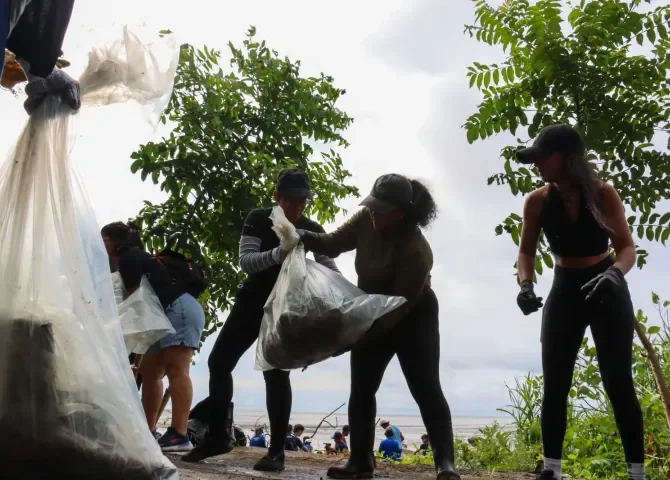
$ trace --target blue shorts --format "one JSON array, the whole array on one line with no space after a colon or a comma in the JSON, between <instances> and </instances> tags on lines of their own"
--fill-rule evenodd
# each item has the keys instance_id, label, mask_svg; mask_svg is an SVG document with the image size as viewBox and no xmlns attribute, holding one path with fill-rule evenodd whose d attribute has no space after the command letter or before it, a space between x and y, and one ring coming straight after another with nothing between
<instances>
[{"instance_id":1,"label":"blue shorts","mask_svg":"<svg viewBox=\"0 0 670 480\"><path fill-rule=\"evenodd\" d=\"M183 346L195 349L199 348L201 336L205 325L205 315L202 307L194 297L186 292L170 304L166 310L166 314L176 333L167 335L154 344L147 350L146 354L153 355L160 353L164 348L175 346Z\"/></svg>"}]
</instances>

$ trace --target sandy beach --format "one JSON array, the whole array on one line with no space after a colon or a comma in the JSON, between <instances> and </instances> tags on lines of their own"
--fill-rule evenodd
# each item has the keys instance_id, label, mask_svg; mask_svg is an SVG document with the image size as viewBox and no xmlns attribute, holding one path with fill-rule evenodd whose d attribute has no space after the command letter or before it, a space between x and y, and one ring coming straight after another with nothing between
<instances>
[{"instance_id":1,"label":"sandy beach","mask_svg":"<svg viewBox=\"0 0 670 480\"><path fill-rule=\"evenodd\" d=\"M252 468L254 463L265 453L265 449L237 448L228 455L213 458L196 464L182 462L179 454L172 454L167 456L179 468L180 480L221 480L260 479L287 480L326 480L326 471L330 466L345 462L345 457L329 457L320 455L297 452L287 452L286 469L280 473L265 473L255 472ZM375 478L387 478L397 480L435 479L435 473L431 467L418 465L402 465L394 466L378 464L375 474ZM488 472L461 472L462 480L504 479L509 480L533 480L535 475L527 474L492 474Z\"/></svg>"}]
</instances>

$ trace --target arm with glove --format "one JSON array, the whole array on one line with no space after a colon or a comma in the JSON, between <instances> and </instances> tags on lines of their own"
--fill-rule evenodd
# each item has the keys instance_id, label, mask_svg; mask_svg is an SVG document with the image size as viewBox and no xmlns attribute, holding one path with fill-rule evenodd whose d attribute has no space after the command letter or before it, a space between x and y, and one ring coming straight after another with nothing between
<instances>
[{"instance_id":1,"label":"arm with glove","mask_svg":"<svg viewBox=\"0 0 670 480\"><path fill-rule=\"evenodd\" d=\"M595 300L601 303L608 303L616 298L617 294L625 285L624 275L628 273L635 264L636 258L635 245L627 221L623 204L616 190L610 184L604 184L602 188L605 207L607 227L610 231L610 239L616 254L616 262L604 272L592 279L581 288L586 295L586 300Z\"/></svg>"},{"instance_id":2,"label":"arm with glove","mask_svg":"<svg viewBox=\"0 0 670 480\"><path fill-rule=\"evenodd\" d=\"M528 195L524 204L523 215L523 221L517 266L518 272L518 278L521 288L517 298L517 303L524 315L528 315L537 311L543 306L542 297L537 297L534 291L533 277L534 273L537 245L541 229L540 222L540 216L542 209L544 200L540 191L535 191Z\"/></svg>"},{"instance_id":3,"label":"arm with glove","mask_svg":"<svg viewBox=\"0 0 670 480\"><path fill-rule=\"evenodd\" d=\"M9 22L8 34L6 40L6 48L12 52L23 69L29 81L26 87L27 99L23 107L31 115L47 95L59 95L66 104L76 111L80 106L80 85L66 73L57 67L57 65L66 31L72 14L74 0L8 0Z\"/></svg>"}]
</instances>

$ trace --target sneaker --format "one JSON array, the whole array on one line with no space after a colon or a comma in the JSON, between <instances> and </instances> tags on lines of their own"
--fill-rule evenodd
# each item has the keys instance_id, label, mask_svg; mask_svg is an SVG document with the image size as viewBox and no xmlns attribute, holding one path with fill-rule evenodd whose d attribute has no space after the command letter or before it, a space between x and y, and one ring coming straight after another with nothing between
<instances>
[{"instance_id":1,"label":"sneaker","mask_svg":"<svg viewBox=\"0 0 670 480\"><path fill-rule=\"evenodd\" d=\"M158 430L154 430L151 432L153 436L156 440L157 442L162 436L162 434L157 431Z\"/></svg>"},{"instance_id":2,"label":"sneaker","mask_svg":"<svg viewBox=\"0 0 670 480\"><path fill-rule=\"evenodd\" d=\"M284 466L285 455L283 453L273 456L269 454L263 457L254 465L253 469L257 471L276 472L283 471L285 467Z\"/></svg>"},{"instance_id":3,"label":"sneaker","mask_svg":"<svg viewBox=\"0 0 670 480\"><path fill-rule=\"evenodd\" d=\"M178 452L189 451L193 449L193 446L187 435L180 434L170 427L167 431L158 441L160 447L163 452Z\"/></svg>"}]
</instances>

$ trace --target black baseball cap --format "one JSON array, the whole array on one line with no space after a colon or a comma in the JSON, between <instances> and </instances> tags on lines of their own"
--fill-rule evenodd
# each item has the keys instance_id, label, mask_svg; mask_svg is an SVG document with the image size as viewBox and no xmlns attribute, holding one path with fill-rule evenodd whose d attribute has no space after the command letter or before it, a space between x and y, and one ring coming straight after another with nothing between
<instances>
[{"instance_id":1,"label":"black baseball cap","mask_svg":"<svg viewBox=\"0 0 670 480\"><path fill-rule=\"evenodd\" d=\"M299 169L286 169L281 171L278 177L276 189L280 196L298 198L312 199L313 197L310 186L309 179L306 173Z\"/></svg>"},{"instance_id":2,"label":"black baseball cap","mask_svg":"<svg viewBox=\"0 0 670 480\"><path fill-rule=\"evenodd\" d=\"M377 179L369 196L365 198L361 204L374 212L385 214L390 212L396 208L410 206L412 203L413 194L411 182L404 176L397 174L386 174Z\"/></svg>"},{"instance_id":3,"label":"black baseball cap","mask_svg":"<svg viewBox=\"0 0 670 480\"><path fill-rule=\"evenodd\" d=\"M516 156L518 161L523 164L531 164L548 155L557 152L565 155L578 154L584 154L586 151L586 146L584 140L578 131L568 124L558 124L548 126L541 130L535 139L533 145L524 149L517 151Z\"/></svg>"}]
</instances>

